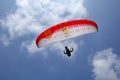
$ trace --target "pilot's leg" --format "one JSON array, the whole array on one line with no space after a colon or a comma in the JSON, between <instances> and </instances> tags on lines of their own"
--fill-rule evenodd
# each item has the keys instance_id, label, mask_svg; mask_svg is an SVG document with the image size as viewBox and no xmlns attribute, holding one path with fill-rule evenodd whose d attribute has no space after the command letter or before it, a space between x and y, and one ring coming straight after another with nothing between
<instances>
[{"instance_id":1,"label":"pilot's leg","mask_svg":"<svg viewBox=\"0 0 120 80\"><path fill-rule=\"evenodd\" d=\"M71 53L67 53L67 56L70 57L71 55Z\"/></svg>"}]
</instances>

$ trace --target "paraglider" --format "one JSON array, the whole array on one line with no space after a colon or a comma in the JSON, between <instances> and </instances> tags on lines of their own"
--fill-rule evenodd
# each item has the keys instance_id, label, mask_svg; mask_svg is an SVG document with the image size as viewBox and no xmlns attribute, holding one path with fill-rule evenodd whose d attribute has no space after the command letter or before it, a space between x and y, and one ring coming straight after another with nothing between
<instances>
[{"instance_id":1,"label":"paraglider","mask_svg":"<svg viewBox=\"0 0 120 80\"><path fill-rule=\"evenodd\" d=\"M91 33L96 32L98 31L98 27L96 23L94 21L90 20L85 20L82 19L78 20L72 20L60 23L53 26L49 28L44 31L37 37L36 42L37 47L39 48L53 43L65 40L76 37L87 34ZM69 49L65 48L67 52L67 50ZM72 49L71 53L73 51ZM68 55L71 56L71 55L72 54Z\"/></svg>"}]
</instances>

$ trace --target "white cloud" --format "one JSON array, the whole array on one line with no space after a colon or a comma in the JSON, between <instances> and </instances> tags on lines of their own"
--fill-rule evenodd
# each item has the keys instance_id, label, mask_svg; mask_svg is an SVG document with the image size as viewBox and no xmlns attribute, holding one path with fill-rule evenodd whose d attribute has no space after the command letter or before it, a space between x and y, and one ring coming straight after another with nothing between
<instances>
[{"instance_id":1,"label":"white cloud","mask_svg":"<svg viewBox=\"0 0 120 80\"><path fill-rule=\"evenodd\" d=\"M43 55L44 59L45 58L47 57L47 53L45 49L46 48L37 48L37 47L34 40L32 41L26 41L22 42L21 47L21 51L26 50L27 50L28 54L29 52L31 56L35 54L33 53L38 53Z\"/></svg>"},{"instance_id":2,"label":"white cloud","mask_svg":"<svg viewBox=\"0 0 120 80\"><path fill-rule=\"evenodd\" d=\"M112 48L108 48L110 49L106 49L97 53L93 58L92 64L93 66L94 79L97 80L120 80L120 76L119 78L120 72L120 60L117 56L117 55L112 52Z\"/></svg>"},{"instance_id":3,"label":"white cloud","mask_svg":"<svg viewBox=\"0 0 120 80\"><path fill-rule=\"evenodd\" d=\"M0 40L4 46L8 46L10 43L5 35L2 35L0 39Z\"/></svg>"},{"instance_id":4,"label":"white cloud","mask_svg":"<svg viewBox=\"0 0 120 80\"><path fill-rule=\"evenodd\" d=\"M41 49L37 48L36 43L35 45L35 41L26 41L22 42L22 46L21 44L22 47L20 48L24 48L28 50L27 51L30 53L33 53L40 52ZM22 50L23 50L24 49L22 49Z\"/></svg>"},{"instance_id":5,"label":"white cloud","mask_svg":"<svg viewBox=\"0 0 120 80\"><path fill-rule=\"evenodd\" d=\"M3 44L7 46L14 40L16 40L16 38L21 38L25 37L29 35L30 36L36 37L39 33L48 27L57 23L60 22L67 20L74 19L78 19L86 17L87 15L86 7L84 5L84 0L16 0L16 4L17 8L14 12L8 14L4 19L0 19L0 22L3 30L7 31L9 33L4 33L0 35L1 37L2 35L1 39L0 39ZM33 47L31 47L34 40L29 38L27 41L28 42L24 42L27 40L22 40L22 42L20 44L24 45L22 44L26 45L28 52L38 52L38 50ZM30 50L34 49L33 50L33 51ZM8 41L3 41L6 40ZM28 45L30 46L27 46Z\"/></svg>"}]
</instances>

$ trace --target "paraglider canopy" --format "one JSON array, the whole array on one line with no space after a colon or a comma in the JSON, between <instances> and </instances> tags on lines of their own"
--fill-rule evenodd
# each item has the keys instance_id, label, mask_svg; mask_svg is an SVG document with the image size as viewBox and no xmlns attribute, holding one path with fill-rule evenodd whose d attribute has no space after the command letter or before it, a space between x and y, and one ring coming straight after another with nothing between
<instances>
[{"instance_id":1,"label":"paraglider canopy","mask_svg":"<svg viewBox=\"0 0 120 80\"><path fill-rule=\"evenodd\" d=\"M82 20L72 20L60 23L53 26L52 26L44 31L37 37L36 42L37 47L39 47L39 48L55 42L66 40L72 38L77 37L82 35L91 33L96 32L98 31L98 27L97 25L94 21L90 20L84 20L80 19Z\"/></svg>"}]
</instances>

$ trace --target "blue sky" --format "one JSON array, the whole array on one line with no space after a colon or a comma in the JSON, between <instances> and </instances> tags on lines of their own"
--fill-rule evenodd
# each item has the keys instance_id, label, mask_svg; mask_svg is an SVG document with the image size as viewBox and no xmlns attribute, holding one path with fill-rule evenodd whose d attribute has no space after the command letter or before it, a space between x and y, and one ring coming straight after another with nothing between
<instances>
[{"instance_id":1,"label":"blue sky","mask_svg":"<svg viewBox=\"0 0 120 80\"><path fill-rule=\"evenodd\" d=\"M92 0L93 1L85 0L43 0L3 0L0 4L0 80L81 80L120 80L120 41L120 37L119 33L120 27L119 28L120 22L120 9L119 11L120 4L120 0L98 0L100 1ZM94 21L98 24L99 29L97 33L95 33L88 35L78 37L67 41L54 44L48 46L43 48L37 48L35 44L35 40L39 33L40 33L47 28L57 23L68 20L75 19L82 19L80 18L86 19L90 19ZM74 52L70 58L63 54L64 45L68 45L70 47L74 47Z\"/></svg>"}]
</instances>

